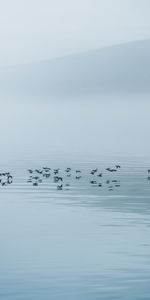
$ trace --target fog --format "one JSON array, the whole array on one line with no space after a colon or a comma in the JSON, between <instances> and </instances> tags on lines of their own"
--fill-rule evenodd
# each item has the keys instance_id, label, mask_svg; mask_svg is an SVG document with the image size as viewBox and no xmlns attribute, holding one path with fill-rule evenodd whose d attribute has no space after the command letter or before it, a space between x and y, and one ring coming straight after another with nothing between
<instances>
[{"instance_id":1,"label":"fog","mask_svg":"<svg viewBox=\"0 0 150 300\"><path fill-rule=\"evenodd\" d=\"M149 154L150 148L149 132L150 124L149 114L150 106L148 99L128 99L123 97L117 99L105 98L100 100L96 99L92 99L92 101L81 101L82 99L75 101L52 101L48 102L43 100L35 101L31 99L27 99L27 101L9 100L1 100L0 121L0 131L1 141L0 154L1 162L11 160L17 162L28 158L35 159L48 157L49 159L53 156L58 156L62 158L66 157L81 156L85 157L99 155L144 155Z\"/></svg>"},{"instance_id":2,"label":"fog","mask_svg":"<svg viewBox=\"0 0 150 300\"><path fill-rule=\"evenodd\" d=\"M47 60L43 62L32 63L10 68L4 68L0 70L0 95L3 95L3 92L11 97L14 96L27 99L27 98L56 99L59 97L61 99L86 98L91 96L91 99L97 95L108 94L112 95L113 98L115 94L125 95L123 94L145 94L150 93L150 40L146 40L144 41L132 42L105 48L94 51L90 51L80 54L67 56L55 59Z\"/></svg>"},{"instance_id":3,"label":"fog","mask_svg":"<svg viewBox=\"0 0 150 300\"><path fill-rule=\"evenodd\" d=\"M149 115L150 107L149 95L150 70L149 65L150 57L150 40L124 44L121 46L110 47L97 51L90 51L81 55L75 55L43 62L23 65L18 67L1 69L0 74L0 133L1 139L0 156L1 162L10 161L21 163L28 159L35 161L56 156L62 158L81 157L86 160L89 156L95 160L96 155L116 156L137 155L135 156L149 155L150 149L149 133L150 123Z\"/></svg>"},{"instance_id":4,"label":"fog","mask_svg":"<svg viewBox=\"0 0 150 300\"><path fill-rule=\"evenodd\" d=\"M25 0L6 0L1 2L0 11L0 66L5 65L12 65L29 62L43 60L68 54L100 48L106 45L111 45L136 40L150 38L150 20L149 16L150 4L149 0L75 0Z\"/></svg>"}]
</instances>

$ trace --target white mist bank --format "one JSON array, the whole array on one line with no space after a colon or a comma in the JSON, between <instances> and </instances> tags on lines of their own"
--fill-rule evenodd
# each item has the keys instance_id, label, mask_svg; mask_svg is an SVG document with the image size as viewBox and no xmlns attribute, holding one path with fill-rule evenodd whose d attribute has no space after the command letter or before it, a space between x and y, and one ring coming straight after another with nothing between
<instances>
[{"instance_id":1,"label":"white mist bank","mask_svg":"<svg viewBox=\"0 0 150 300\"><path fill-rule=\"evenodd\" d=\"M18 160L22 160L28 157L35 158L55 155L61 157L70 157L78 155L86 156L91 155L109 155L123 154L148 155L150 152L150 141L149 137L150 119L149 117L150 105L149 99L138 98L130 99L126 97L118 98L91 99L87 101L65 101L52 101L48 102L43 100L35 101L31 99L19 101L14 99L0 101L0 134L1 138L0 157L1 162L11 159Z\"/></svg>"}]
</instances>

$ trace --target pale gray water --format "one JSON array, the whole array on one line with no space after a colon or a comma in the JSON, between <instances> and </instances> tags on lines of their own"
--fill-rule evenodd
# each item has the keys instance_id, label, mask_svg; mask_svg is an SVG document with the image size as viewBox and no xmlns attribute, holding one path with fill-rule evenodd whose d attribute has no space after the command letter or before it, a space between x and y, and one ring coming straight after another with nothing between
<instances>
[{"instance_id":1,"label":"pale gray water","mask_svg":"<svg viewBox=\"0 0 150 300\"><path fill-rule=\"evenodd\" d=\"M106 167L119 161L101 158L95 162L91 161L45 161L23 162L16 166L3 166L2 171L7 168L13 173L14 181L12 185L0 188L0 299L13 300L39 300L86 299L90 300L97 299L108 299L139 300L150 299L150 184L147 180L147 170L149 166L147 161L129 158L120 160L122 168L115 174L108 176L105 170L103 179L97 180L103 184L102 188L91 187L89 183L89 171L97 166L102 173ZM46 180L36 188L26 181L28 177L26 169L31 167L39 168L44 165L64 169L70 165L74 170L79 167L82 171L82 179L78 181L74 180L75 172L71 178L66 178L64 182L70 182L69 190L57 191L56 186L51 178ZM121 186L109 192L105 183L107 177L119 179Z\"/></svg>"}]
</instances>

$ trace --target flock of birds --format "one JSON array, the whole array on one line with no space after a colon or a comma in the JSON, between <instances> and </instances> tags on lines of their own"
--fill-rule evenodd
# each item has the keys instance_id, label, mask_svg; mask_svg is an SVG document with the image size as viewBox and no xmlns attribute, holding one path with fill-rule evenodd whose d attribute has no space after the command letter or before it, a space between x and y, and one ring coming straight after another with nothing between
<instances>
[{"instance_id":1,"label":"flock of birds","mask_svg":"<svg viewBox=\"0 0 150 300\"><path fill-rule=\"evenodd\" d=\"M41 169L37 169L33 170L34 169L28 169L29 177L27 182L32 184L33 186L37 186L42 183L44 179L53 178L53 182L56 183L57 189L58 190L63 190L63 188L67 189L70 185L70 182L65 182L67 181L66 179L73 178L77 181L81 180L83 176L83 174L82 170L78 169L74 170L72 168L68 167L63 171L59 169L61 168L53 169L52 169L48 167L42 167ZM98 168L90 170L89 182L91 186L96 187L101 187L105 184L102 181L103 173L99 172ZM120 180L107 178L108 179L104 181L107 186L109 191L113 191L115 186L116 188L120 187ZM120 165L115 165L114 169L109 167L105 170L110 173L114 173L118 171L121 167Z\"/></svg>"},{"instance_id":2,"label":"flock of birds","mask_svg":"<svg viewBox=\"0 0 150 300\"><path fill-rule=\"evenodd\" d=\"M0 182L1 186L4 186L12 184L12 179L13 181L12 175L8 172L4 173L0 173Z\"/></svg>"},{"instance_id":3,"label":"flock of birds","mask_svg":"<svg viewBox=\"0 0 150 300\"><path fill-rule=\"evenodd\" d=\"M42 183L44 179L48 179L51 177L56 185L58 191L59 190L67 189L70 187L70 183L69 178L72 178L77 181L81 180L83 176L83 171L79 169L73 170L72 168L68 167L64 170L64 173L60 168L54 169L52 169L48 167L43 167L40 169L28 169L29 178L28 178L27 182L32 184L33 186L37 186ZM119 188L121 185L120 180L119 180L115 177L111 178L109 174L109 177L105 178L104 174L101 172L100 173L97 167L96 169L92 169L88 175L89 182L90 186L102 188L105 183L105 186L107 186L109 192L114 190L114 188ZM13 178L9 171L4 173L0 173L0 185L3 186L11 185L13 182ZM114 168L107 167L105 170L107 173L115 173L120 170L121 166L116 164ZM147 170L148 174L147 178L150 182L150 169Z\"/></svg>"}]
</instances>

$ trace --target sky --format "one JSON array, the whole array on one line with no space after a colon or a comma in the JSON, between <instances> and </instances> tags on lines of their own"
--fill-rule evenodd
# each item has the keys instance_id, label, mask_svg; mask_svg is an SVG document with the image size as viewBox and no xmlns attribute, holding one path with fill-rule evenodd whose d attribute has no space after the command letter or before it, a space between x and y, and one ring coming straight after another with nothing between
<instances>
[{"instance_id":1,"label":"sky","mask_svg":"<svg viewBox=\"0 0 150 300\"><path fill-rule=\"evenodd\" d=\"M150 0L12 0L2 0L0 4L0 66L12 65L29 62L43 60L66 55L74 53L87 51L100 48L106 46L130 41L150 38L150 17L149 19L150 4Z\"/></svg>"},{"instance_id":2,"label":"sky","mask_svg":"<svg viewBox=\"0 0 150 300\"><path fill-rule=\"evenodd\" d=\"M44 97L35 102L31 94L31 99L11 99L5 100L4 96L0 98L0 130L1 142L0 157L7 160L11 155L24 156L28 153L40 155L44 152L62 154L83 153L92 154L111 153L150 153L150 143L147 138L150 125L149 114L150 106L149 101L143 101L143 95L138 104L136 98L136 112L134 99L122 99L116 100L111 97L110 102L101 100L97 102L90 99L85 103L79 99L79 103L74 101L60 103L53 101L43 101ZM49 59L74 53L82 52L131 41L150 38L150 20L149 16L150 6L150 0L54 0L12 0L3 0L0 4L0 66L7 66Z\"/></svg>"}]
</instances>

